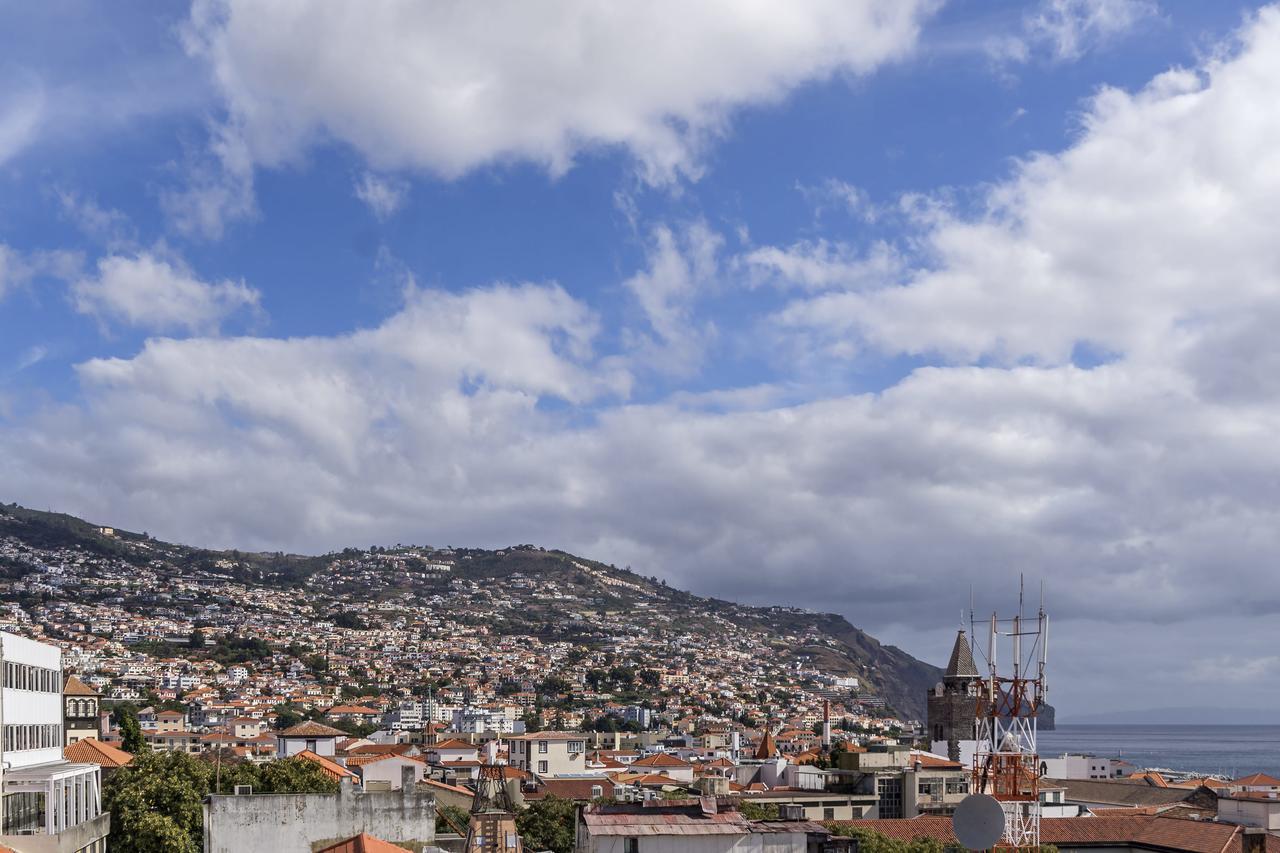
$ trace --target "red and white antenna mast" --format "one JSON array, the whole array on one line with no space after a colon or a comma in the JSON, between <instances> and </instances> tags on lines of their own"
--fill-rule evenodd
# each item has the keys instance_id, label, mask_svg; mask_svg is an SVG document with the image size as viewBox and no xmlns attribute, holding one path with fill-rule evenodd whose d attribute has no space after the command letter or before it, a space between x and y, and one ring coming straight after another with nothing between
<instances>
[{"instance_id":1,"label":"red and white antenna mast","mask_svg":"<svg viewBox=\"0 0 1280 853\"><path fill-rule=\"evenodd\" d=\"M1037 717L1045 703L1048 621L1043 604L1043 587L1040 607L1034 618L1024 617L1022 583L1020 579L1018 615L1004 618L991 613L986 660L989 673L980 685L977 709L977 742L974 759L972 792L994 796L1004 812L1004 833L995 848L1005 850L1033 850L1040 847L1039 760L1037 742ZM1010 673L1002 675L996 663L1003 649L1010 654Z\"/></svg>"}]
</instances>

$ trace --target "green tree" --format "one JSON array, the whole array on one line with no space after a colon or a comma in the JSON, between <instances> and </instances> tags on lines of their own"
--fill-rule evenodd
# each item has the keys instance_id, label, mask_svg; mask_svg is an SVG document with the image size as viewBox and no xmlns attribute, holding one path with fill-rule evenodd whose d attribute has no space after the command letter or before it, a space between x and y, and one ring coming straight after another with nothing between
<instances>
[{"instance_id":1,"label":"green tree","mask_svg":"<svg viewBox=\"0 0 1280 853\"><path fill-rule=\"evenodd\" d=\"M123 706L117 710L122 741L122 749L136 756L151 751L144 738L136 710L130 706Z\"/></svg>"},{"instance_id":2,"label":"green tree","mask_svg":"<svg viewBox=\"0 0 1280 853\"><path fill-rule=\"evenodd\" d=\"M576 815L576 804L571 800L548 795L543 799L531 802L516 815L517 830L522 837L525 848L531 850L548 850L554 853L570 853L574 846L574 835Z\"/></svg>"},{"instance_id":3,"label":"green tree","mask_svg":"<svg viewBox=\"0 0 1280 853\"><path fill-rule=\"evenodd\" d=\"M220 768L208 761L185 753L166 751L145 751L137 754L131 763L114 772L103 785L103 806L113 815L109 845L112 853L198 853L202 848L203 797L213 792L216 783L224 791L236 784L250 784L256 793L333 793L338 785L311 761L287 759L256 765L246 762L222 764Z\"/></svg>"},{"instance_id":4,"label":"green tree","mask_svg":"<svg viewBox=\"0 0 1280 853\"><path fill-rule=\"evenodd\" d=\"M437 811L441 818L437 828L437 832L455 832L465 835L469 825L470 813L465 809L452 805L437 805Z\"/></svg>"}]
</instances>

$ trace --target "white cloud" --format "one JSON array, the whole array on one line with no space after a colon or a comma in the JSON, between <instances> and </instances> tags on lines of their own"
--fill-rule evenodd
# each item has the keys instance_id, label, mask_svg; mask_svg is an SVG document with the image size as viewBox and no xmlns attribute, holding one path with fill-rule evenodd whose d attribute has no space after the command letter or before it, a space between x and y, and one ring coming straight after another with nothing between
<instances>
[{"instance_id":1,"label":"white cloud","mask_svg":"<svg viewBox=\"0 0 1280 853\"><path fill-rule=\"evenodd\" d=\"M46 111L45 98L43 91L37 88L14 93L0 102L0 166L12 159L29 146L35 139Z\"/></svg>"},{"instance_id":2,"label":"white cloud","mask_svg":"<svg viewBox=\"0 0 1280 853\"><path fill-rule=\"evenodd\" d=\"M316 139L331 138L355 147L377 170L417 169L452 178L484 165L515 160L533 161L556 175L568 169L580 151L601 145L627 148L652 182L699 172L699 153L709 137L720 134L733 108L775 101L799 84L840 73L865 74L910 52L919 26L938 4L935 0L799 0L788 4L721 2L692 6L672 0L638 5L504 2L494 6L420 4L406 0L377 5L339 1L316 6L249 3L242 0L197 0L184 36L190 53L207 60L231 113L227 131L242 136L254 162L270 166L294 160Z\"/></svg>"},{"instance_id":3,"label":"white cloud","mask_svg":"<svg viewBox=\"0 0 1280 853\"><path fill-rule=\"evenodd\" d=\"M0 300L4 299L8 293L41 278L65 279L76 274L83 262L79 253L65 250L45 251L22 251L0 242Z\"/></svg>"},{"instance_id":4,"label":"white cloud","mask_svg":"<svg viewBox=\"0 0 1280 853\"><path fill-rule=\"evenodd\" d=\"M856 267L868 252L833 243L801 242L728 260L710 229L658 229L631 288L653 343L664 347L702 325L695 307L705 279L759 267L789 303L775 330L838 352L940 355L886 389L789 404L788 375L766 387L699 389L650 406L625 403L630 376L589 308L554 285L497 286L457 294L411 290L406 306L378 327L336 337L151 340L135 357L93 360L79 367L85 403L53 408L0 430L0 478L21 501L55 506L201 544L315 550L357 542L548 543L626 564L723 597L795 602L845 612L921 654L920 631L967 603L970 582L980 603L991 602L1022 573L1047 579L1060 644L1058 695L1095 695L1101 672L1133 693L1176 704L1179 690L1156 666L1117 661L1117 640L1148 630L1166 659L1200 660L1205 633L1265 636L1280 607L1272 570L1280 550L1280 338L1280 250L1271 231L1280 214L1280 10L1260 12L1231 54L1200 69L1166 73L1135 94L1106 89L1089 105L1080 137L1064 152L1030 158L985 196L986 211L968 215L928 199L905 202L921 231L879 282ZM1240 685L1239 698L1275 704L1275 679ZM1082 343L1109 357L1089 370L1071 363ZM832 376L875 360L823 361ZM1275 664L1261 655L1244 671L1270 673Z\"/></svg>"},{"instance_id":5,"label":"white cloud","mask_svg":"<svg viewBox=\"0 0 1280 853\"><path fill-rule=\"evenodd\" d=\"M368 206L379 220L386 220L401 208L407 196L409 188L407 182L385 177L381 177L366 171L356 182L354 191L357 198Z\"/></svg>"},{"instance_id":6,"label":"white cloud","mask_svg":"<svg viewBox=\"0 0 1280 853\"><path fill-rule=\"evenodd\" d=\"M1197 70L1167 71L1136 94L1104 88L1088 106L1080 139L1062 154L1034 156L1021 163L1014 178L989 192L985 216L965 217L941 207L928 211L922 242L927 266L913 272L902 285L890 277L880 289L833 288L791 304L780 318L789 328L808 330L831 342L855 340L887 352L933 353L958 362L989 360L1065 364L1079 345L1146 363L1188 358L1222 333L1238 339L1237 325L1267 314L1280 292L1280 245L1264 225L1280 215L1280 114L1268 108L1280 90L1280 9L1264 10L1246 32L1241 54Z\"/></svg>"},{"instance_id":7,"label":"white cloud","mask_svg":"<svg viewBox=\"0 0 1280 853\"><path fill-rule=\"evenodd\" d=\"M1000 62L1027 62L1037 48L1044 48L1055 60L1066 61L1075 60L1097 47L1113 41L1131 32L1141 24L1158 16L1160 9L1155 0L1041 0L1038 6L1026 14L1023 20L1023 33L1016 35L1009 34L990 38L986 45L988 55Z\"/></svg>"},{"instance_id":8,"label":"white cloud","mask_svg":"<svg viewBox=\"0 0 1280 853\"><path fill-rule=\"evenodd\" d=\"M157 331L181 330L197 333L216 332L221 323L237 312L259 310L260 292L240 281L203 282L179 262L147 252L131 255L110 255L98 260L96 275L79 278L71 286L72 297L77 310L105 321Z\"/></svg>"},{"instance_id":9,"label":"white cloud","mask_svg":"<svg viewBox=\"0 0 1280 853\"><path fill-rule=\"evenodd\" d=\"M714 324L694 319L696 303L715 283L719 275L719 255L724 241L703 222L695 222L678 231L662 225L654 229L646 256L648 268L631 276L623 285L634 297L643 311L649 332L630 332L630 342L637 361L652 369L670 373L689 375L700 367L705 348L716 334Z\"/></svg>"}]
</instances>

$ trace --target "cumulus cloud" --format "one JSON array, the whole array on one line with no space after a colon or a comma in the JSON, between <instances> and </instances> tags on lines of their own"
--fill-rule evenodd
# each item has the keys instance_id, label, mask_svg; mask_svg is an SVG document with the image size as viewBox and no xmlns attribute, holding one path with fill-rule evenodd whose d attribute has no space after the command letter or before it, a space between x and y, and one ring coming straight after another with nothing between
<instances>
[{"instance_id":1,"label":"cumulus cloud","mask_svg":"<svg viewBox=\"0 0 1280 853\"><path fill-rule=\"evenodd\" d=\"M1280 85L1280 64L1272 47L1280 42L1280 10L1266 9L1244 35L1244 50L1232 59L1162 74L1137 93L1105 88L1090 102L1080 140L1062 154L1034 156L1021 163L1014 178L989 192L984 216L966 217L942 207L930 210L923 240L925 255L932 263L913 272L902 285L890 279L875 289L834 288L794 302L781 314L780 322L836 342L856 338L883 351L938 355L959 363L991 358L1002 362L1068 363L1080 345L1144 362L1184 357L1222 331L1253 319L1280 295L1280 247L1262 224L1280 215L1280 159L1273 141L1280 138L1280 116L1264 108Z\"/></svg>"},{"instance_id":2,"label":"cumulus cloud","mask_svg":"<svg viewBox=\"0 0 1280 853\"><path fill-rule=\"evenodd\" d=\"M634 297L645 317L646 331L631 331L627 337L638 361L650 368L677 374L690 374L700 367L704 350L716 334L714 323L695 319L695 308L698 300L714 287L719 274L719 254L724 241L703 222L696 222L676 231L665 225L654 228L646 255L648 268L625 280L624 286Z\"/></svg>"},{"instance_id":3,"label":"cumulus cloud","mask_svg":"<svg viewBox=\"0 0 1280 853\"><path fill-rule=\"evenodd\" d=\"M493 162L532 161L556 175L568 169L581 150L615 145L632 153L647 180L658 183L698 173L702 149L724 126L734 108L778 100L799 84L840 73L865 74L910 52L919 27L938 4L936 0L804 0L780 5L719 2L695 6L670 0L640 5L506 2L495 6L339 2L314 6L251 3L240 0L196 0L184 36L189 53L206 61L225 100L229 117L217 140L223 148L235 136L254 163L271 166L296 160L315 141L328 138L352 146L377 170L414 169L452 178ZM191 222L204 222L210 209L235 215L240 194L206 187L189 201ZM246 187L238 151L227 174L233 191Z\"/></svg>"},{"instance_id":4,"label":"cumulus cloud","mask_svg":"<svg viewBox=\"0 0 1280 853\"><path fill-rule=\"evenodd\" d=\"M242 281L203 282L179 262L146 252L130 255L109 255L98 261L95 274L79 278L70 287L76 310L105 321L156 331L182 330L198 333L216 332L222 322L237 312L258 310L260 293Z\"/></svg>"},{"instance_id":5,"label":"cumulus cloud","mask_svg":"<svg viewBox=\"0 0 1280 853\"><path fill-rule=\"evenodd\" d=\"M782 386L696 390L644 406L627 400L632 372L592 309L552 284L500 285L458 293L410 290L406 306L377 327L336 337L152 340L136 355L81 364L84 403L51 409L0 431L0 480L28 502L53 505L200 544L310 550L374 541L504 544L523 540L567 547L725 597L835 609L936 661L946 657L945 640L924 649L940 616L966 604L971 582L979 603L996 601L1021 571L1047 580L1058 626L1061 678L1083 695L1104 672L1117 679L1116 631L1146 630L1161 641L1124 672L1131 692L1178 699L1157 665L1163 655L1197 661L1205 633L1265 636L1280 609L1271 569L1280 547L1279 369L1280 252L1273 235L1280 185L1280 11L1268 8L1253 18L1231 50L1201 68L1167 72L1134 93L1105 89L1088 105L1080 135L1065 151L1031 157L986 194L976 215L935 200L908 200L919 231L880 279L857 266L868 250L813 241L749 249L732 259L708 228L654 231L642 270L627 284L655 345L677 340L701 320L689 301L704 279L760 274L788 304L770 320L776 333L815 342L831 375L858 366L858 354L917 355L925 363L882 391L789 402ZM1278 699L1271 682L1252 686L1261 702ZM1260 656L1248 672L1270 673L1274 662Z\"/></svg>"},{"instance_id":6,"label":"cumulus cloud","mask_svg":"<svg viewBox=\"0 0 1280 853\"><path fill-rule=\"evenodd\" d=\"M355 194L358 199L368 206L379 220L387 219L400 209L406 199L409 187L407 182L379 176L365 171L355 183Z\"/></svg>"}]
</instances>

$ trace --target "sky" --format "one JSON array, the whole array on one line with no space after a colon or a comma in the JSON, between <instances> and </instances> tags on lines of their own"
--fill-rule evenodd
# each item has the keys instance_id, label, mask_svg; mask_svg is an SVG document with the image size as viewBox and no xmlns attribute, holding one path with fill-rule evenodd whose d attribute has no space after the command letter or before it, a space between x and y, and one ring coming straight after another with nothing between
<instances>
[{"instance_id":1,"label":"sky","mask_svg":"<svg viewBox=\"0 0 1280 853\"><path fill-rule=\"evenodd\" d=\"M1014 608L1020 576L1051 613L1050 696L1062 715L1171 706L1274 708L1280 698L1275 566L1280 554L1280 238L1280 6L1192 0L715 0L635 4L195 1L190 4L0 1L0 498L196 545L316 553L355 544L546 545L628 567L705 595L837 612L881 639L942 665L970 600L979 614Z\"/></svg>"}]
</instances>

